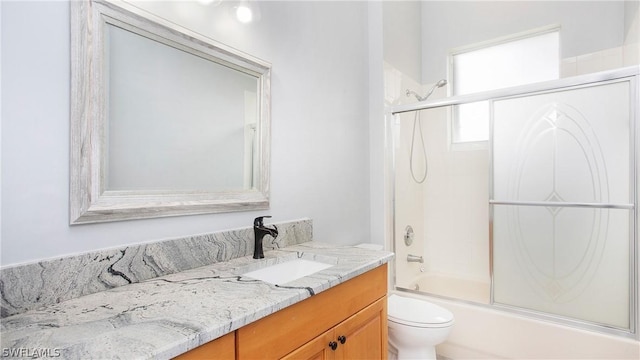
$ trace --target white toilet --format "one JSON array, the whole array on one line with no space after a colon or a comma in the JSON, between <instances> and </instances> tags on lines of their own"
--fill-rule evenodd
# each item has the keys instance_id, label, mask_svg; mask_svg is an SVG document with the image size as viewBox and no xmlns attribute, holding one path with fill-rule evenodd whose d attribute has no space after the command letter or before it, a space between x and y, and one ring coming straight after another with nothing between
<instances>
[{"instance_id":1,"label":"white toilet","mask_svg":"<svg viewBox=\"0 0 640 360\"><path fill-rule=\"evenodd\" d=\"M388 330L389 344L397 350L397 356L398 360L411 359L436 359L435 346L445 341L449 334L454 323L453 313L444 308L426 301L394 294L388 296Z\"/></svg>"}]
</instances>

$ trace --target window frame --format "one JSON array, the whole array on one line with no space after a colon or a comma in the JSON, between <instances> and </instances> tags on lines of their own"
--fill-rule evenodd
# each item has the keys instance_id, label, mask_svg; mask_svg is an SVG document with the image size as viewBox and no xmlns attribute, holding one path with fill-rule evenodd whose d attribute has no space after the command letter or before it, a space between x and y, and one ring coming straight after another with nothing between
<instances>
[{"instance_id":1,"label":"window frame","mask_svg":"<svg viewBox=\"0 0 640 360\"><path fill-rule=\"evenodd\" d=\"M560 64L562 57L562 53L561 38L560 34L561 28L561 24L553 24L520 32L470 44L450 49L447 58L447 78L451 85L447 87L447 96L454 96L455 73L454 64L454 57L458 55L508 43L556 32L558 33L558 74L560 74ZM448 147L450 151L464 151L483 150L488 149L488 140L460 142L454 142L455 122L457 111L453 106L448 112L449 118L447 124Z\"/></svg>"}]
</instances>

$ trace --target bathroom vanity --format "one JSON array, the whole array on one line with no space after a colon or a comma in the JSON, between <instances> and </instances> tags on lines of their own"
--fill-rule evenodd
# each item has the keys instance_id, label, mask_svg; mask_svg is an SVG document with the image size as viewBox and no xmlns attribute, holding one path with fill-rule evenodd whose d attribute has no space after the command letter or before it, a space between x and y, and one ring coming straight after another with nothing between
<instances>
[{"instance_id":1,"label":"bathroom vanity","mask_svg":"<svg viewBox=\"0 0 640 360\"><path fill-rule=\"evenodd\" d=\"M387 283L387 262L393 258L393 253L310 241L264 252L266 258L258 260L244 256L90 294L5 317L1 325L1 345L3 349L51 349L64 358L154 358L159 359L182 358L250 359L259 358L313 358L330 359L353 358L384 358L387 351L386 301ZM280 285L275 285L243 276L247 272L293 259L306 259L331 264L331 267Z\"/></svg>"},{"instance_id":2,"label":"bathroom vanity","mask_svg":"<svg viewBox=\"0 0 640 360\"><path fill-rule=\"evenodd\" d=\"M205 358L228 359L281 359L381 359L386 357L387 349L386 301L387 283L387 265L385 264L357 277L291 306L181 355L176 359L201 359Z\"/></svg>"}]
</instances>

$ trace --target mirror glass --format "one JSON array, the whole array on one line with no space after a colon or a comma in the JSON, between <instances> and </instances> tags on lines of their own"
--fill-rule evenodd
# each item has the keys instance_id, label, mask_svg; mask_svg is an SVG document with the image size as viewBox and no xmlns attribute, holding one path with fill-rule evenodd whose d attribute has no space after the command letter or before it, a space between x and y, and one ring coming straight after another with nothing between
<instances>
[{"instance_id":1,"label":"mirror glass","mask_svg":"<svg viewBox=\"0 0 640 360\"><path fill-rule=\"evenodd\" d=\"M112 25L107 23L107 45L108 107L108 136L106 156L106 190L169 190L182 191L197 190L218 191L251 189L253 185L255 134L258 111L257 93L259 78Z\"/></svg>"},{"instance_id":2,"label":"mirror glass","mask_svg":"<svg viewBox=\"0 0 640 360\"><path fill-rule=\"evenodd\" d=\"M71 88L71 190L70 223L75 224L168 216L264 209L269 207L270 111L270 64L145 12L127 3L103 1L71 2L72 83Z\"/></svg>"}]
</instances>

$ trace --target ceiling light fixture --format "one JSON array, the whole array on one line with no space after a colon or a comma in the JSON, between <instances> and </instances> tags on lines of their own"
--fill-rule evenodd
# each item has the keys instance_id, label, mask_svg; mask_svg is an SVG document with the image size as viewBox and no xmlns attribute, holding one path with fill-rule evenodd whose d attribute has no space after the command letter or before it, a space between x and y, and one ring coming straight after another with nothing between
<instances>
[{"instance_id":1,"label":"ceiling light fixture","mask_svg":"<svg viewBox=\"0 0 640 360\"><path fill-rule=\"evenodd\" d=\"M243 23L251 23L254 19L254 11L248 1L244 0L239 2L239 3L235 8L235 13L237 20Z\"/></svg>"},{"instance_id":2,"label":"ceiling light fixture","mask_svg":"<svg viewBox=\"0 0 640 360\"><path fill-rule=\"evenodd\" d=\"M222 1L223 0L197 0L197 1L206 6L207 5L213 4L215 6L219 5Z\"/></svg>"}]
</instances>

